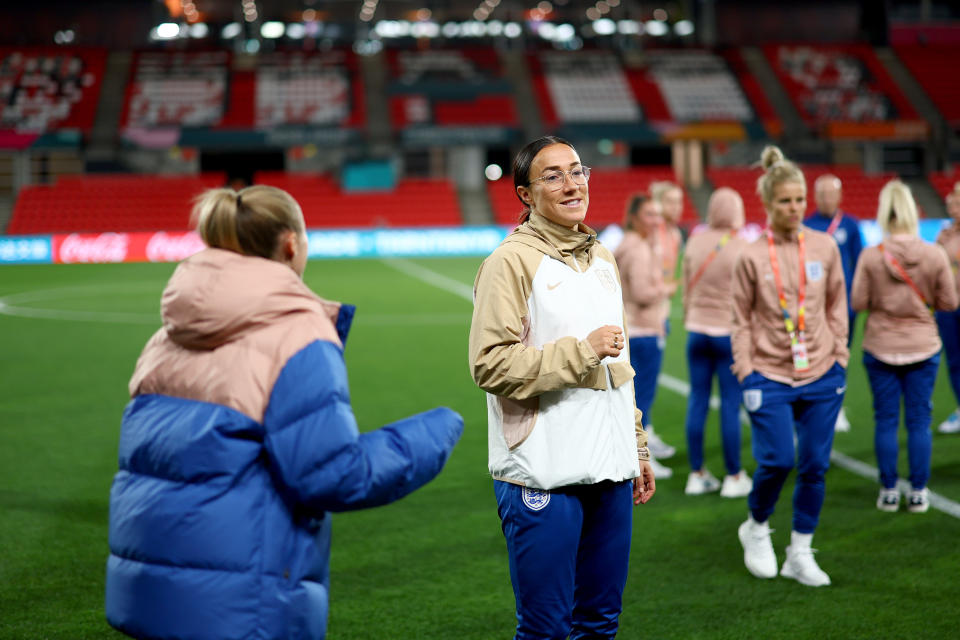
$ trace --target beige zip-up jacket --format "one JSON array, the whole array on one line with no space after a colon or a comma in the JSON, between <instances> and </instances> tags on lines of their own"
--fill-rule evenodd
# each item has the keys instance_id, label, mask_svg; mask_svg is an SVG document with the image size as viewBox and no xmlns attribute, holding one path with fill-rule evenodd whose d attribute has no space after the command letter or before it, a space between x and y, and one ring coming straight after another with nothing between
<instances>
[{"instance_id":1,"label":"beige zip-up jacket","mask_svg":"<svg viewBox=\"0 0 960 640\"><path fill-rule=\"evenodd\" d=\"M469 341L469 358L473 380L488 393L489 467L493 478L542 489L632 478L640 474L636 448L647 446L633 395L632 372L626 347L618 357L600 360L585 338L591 331L607 324L624 325L619 273L610 251L596 242L596 233L584 224L572 231L533 212L481 265L474 286L474 308Z\"/></svg>"},{"instance_id":2,"label":"beige zip-up jacket","mask_svg":"<svg viewBox=\"0 0 960 640\"><path fill-rule=\"evenodd\" d=\"M941 230L937 237L936 242L944 248L951 265L952 270L957 281L958 296L960 293L960 259L960 223L954 223L954 224Z\"/></svg>"},{"instance_id":3,"label":"beige zip-up jacket","mask_svg":"<svg viewBox=\"0 0 960 640\"><path fill-rule=\"evenodd\" d=\"M691 236L688 241L683 261L683 299L686 330L713 336L730 336L733 325L733 317L730 303L733 273L739 255L747 245L746 241L738 236L736 230L710 228ZM699 271L709 256L714 252L723 236L730 234L729 239L705 268L700 277L691 287L691 280Z\"/></svg>"},{"instance_id":4,"label":"beige zip-up jacket","mask_svg":"<svg viewBox=\"0 0 960 640\"><path fill-rule=\"evenodd\" d=\"M663 279L661 248L654 238L645 238L635 231L627 229L614 254L623 281L624 299L624 307L627 319L627 336L632 337L657 336L663 337L665 333L665 311L668 307L668 288Z\"/></svg>"},{"instance_id":5,"label":"beige zip-up jacket","mask_svg":"<svg viewBox=\"0 0 960 640\"><path fill-rule=\"evenodd\" d=\"M888 236L883 243L884 248L900 265L923 295L923 301L878 247L866 248L860 256L852 283L851 304L855 311L869 311L862 344L863 349L882 362L893 365L903 365L923 361L938 353L942 346L935 320L926 305L930 304L937 310L953 311L958 307L958 295L955 280L944 247L925 242L915 235L897 235Z\"/></svg>"},{"instance_id":6,"label":"beige zip-up jacket","mask_svg":"<svg viewBox=\"0 0 960 640\"><path fill-rule=\"evenodd\" d=\"M770 379L794 386L806 385L824 375L836 362L846 369L850 356L847 348L848 322L846 292L839 250L833 238L821 232L804 228L806 273L806 327L805 336L810 366L805 372L795 372L793 365L790 338L785 326L768 250L766 233L745 247L736 264L732 287L733 315L732 349L734 359L733 372L741 382L749 373L756 371ZM797 320L799 256L796 232L789 237L774 233L775 247L789 313L793 321Z\"/></svg>"}]
</instances>

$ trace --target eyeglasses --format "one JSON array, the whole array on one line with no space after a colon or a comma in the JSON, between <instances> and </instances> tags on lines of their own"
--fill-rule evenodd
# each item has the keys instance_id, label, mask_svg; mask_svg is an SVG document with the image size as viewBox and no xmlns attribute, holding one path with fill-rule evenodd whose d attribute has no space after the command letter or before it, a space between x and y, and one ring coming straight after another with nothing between
<instances>
[{"instance_id":1,"label":"eyeglasses","mask_svg":"<svg viewBox=\"0 0 960 640\"><path fill-rule=\"evenodd\" d=\"M552 170L537 178L530 181L531 183L541 181L549 190L554 191L562 189L566 182L566 175L569 175L574 184L583 185L587 184L591 170L586 166L582 166L569 171Z\"/></svg>"}]
</instances>

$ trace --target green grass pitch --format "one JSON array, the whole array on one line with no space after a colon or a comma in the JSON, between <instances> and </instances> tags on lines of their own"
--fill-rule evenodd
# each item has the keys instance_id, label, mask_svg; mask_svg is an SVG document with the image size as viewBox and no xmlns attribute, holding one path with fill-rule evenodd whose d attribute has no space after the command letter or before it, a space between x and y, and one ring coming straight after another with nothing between
<instances>
[{"instance_id":1,"label":"green grass pitch","mask_svg":"<svg viewBox=\"0 0 960 640\"><path fill-rule=\"evenodd\" d=\"M451 406L465 416L466 432L443 473L426 488L391 506L334 516L330 639L412 638L446 640L512 638L513 598L492 487L486 468L486 411L483 393L472 384L466 359L471 302L466 298L480 258L388 262L377 260L314 261L307 267L306 282L322 296L356 304L359 310L346 349L354 409L363 430L439 405ZM109 485L115 471L120 414L127 401L126 384L141 347L159 324L159 295L174 265L0 266L0 299L9 313L0 317L0 639L106 639L122 637L107 626L103 614ZM834 586L814 590L784 579L758 581L745 571L735 529L746 516L745 501L682 494L687 471L683 432L686 398L661 386L654 409L658 433L681 450L669 463L677 475L660 483L652 503L636 508L633 551L619 635L623 639L860 638L955 638L960 625L960 520L933 509L925 515L880 513L874 507L878 484L834 465L828 475L826 500L814 546ZM874 467L871 398L855 344L845 404L854 429L836 437L836 449ZM932 490L960 502L960 436L934 435ZM676 304L663 372L687 379L680 307ZM792 482L787 484L772 523L779 558L789 540ZM942 365L933 404L935 426L956 407ZM723 471L716 414L712 411L707 428L707 466L719 475ZM410 264L462 284L460 292L429 284L411 274ZM744 428L743 461L753 471L748 429ZM905 436L901 432L901 474L906 475Z\"/></svg>"}]
</instances>

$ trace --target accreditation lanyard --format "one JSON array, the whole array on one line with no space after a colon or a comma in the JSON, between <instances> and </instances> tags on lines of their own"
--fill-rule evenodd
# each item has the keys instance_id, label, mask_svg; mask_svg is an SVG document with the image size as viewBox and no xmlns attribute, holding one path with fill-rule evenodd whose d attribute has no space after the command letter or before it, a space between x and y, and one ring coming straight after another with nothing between
<instances>
[{"instance_id":1,"label":"accreditation lanyard","mask_svg":"<svg viewBox=\"0 0 960 640\"><path fill-rule=\"evenodd\" d=\"M702 276L709 264L715 259L717 255L724 247L731 238L731 233L727 231L720 239L716 246L706 258L695 274L690 279L687 285L687 289L688 293L692 289Z\"/></svg>"},{"instance_id":2,"label":"accreditation lanyard","mask_svg":"<svg viewBox=\"0 0 960 640\"><path fill-rule=\"evenodd\" d=\"M832 236L837 229L841 221L842 217L842 212L838 210L831 221L831 222L826 231L827 234Z\"/></svg>"},{"instance_id":3,"label":"accreditation lanyard","mask_svg":"<svg viewBox=\"0 0 960 640\"><path fill-rule=\"evenodd\" d=\"M808 370L810 366L805 337L805 251L804 234L802 230L798 232L798 265L799 269L798 282L797 320L796 327L790 316L775 248L772 230L768 229L767 234L769 254L780 306L782 313L785 327L790 338L794 370L800 372Z\"/></svg>"},{"instance_id":4,"label":"accreditation lanyard","mask_svg":"<svg viewBox=\"0 0 960 640\"><path fill-rule=\"evenodd\" d=\"M921 300L931 314L935 313L934 307L929 303L924 295L917 285L910 277L905 269L885 247L883 243L880 243L878 248L886 259L894 268L905 282L916 294Z\"/></svg>"}]
</instances>

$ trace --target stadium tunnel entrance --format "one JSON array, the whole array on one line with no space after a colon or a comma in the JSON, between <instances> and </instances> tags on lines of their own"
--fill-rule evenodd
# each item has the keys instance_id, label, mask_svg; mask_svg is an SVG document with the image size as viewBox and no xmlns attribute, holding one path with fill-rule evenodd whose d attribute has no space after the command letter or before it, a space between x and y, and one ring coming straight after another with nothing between
<instances>
[{"instance_id":1,"label":"stadium tunnel entrance","mask_svg":"<svg viewBox=\"0 0 960 640\"><path fill-rule=\"evenodd\" d=\"M255 175L259 171L283 171L285 167L285 156L284 149L247 149L223 151L202 151L200 155L200 172L222 172L226 174L226 184L233 187L241 187L253 184Z\"/></svg>"}]
</instances>

